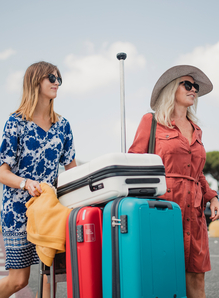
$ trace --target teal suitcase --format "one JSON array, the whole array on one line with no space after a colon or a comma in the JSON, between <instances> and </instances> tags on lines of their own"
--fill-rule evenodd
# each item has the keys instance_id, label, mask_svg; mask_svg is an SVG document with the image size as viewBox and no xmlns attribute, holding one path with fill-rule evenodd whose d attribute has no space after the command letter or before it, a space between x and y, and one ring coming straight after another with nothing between
<instances>
[{"instance_id":1,"label":"teal suitcase","mask_svg":"<svg viewBox=\"0 0 219 298\"><path fill-rule=\"evenodd\" d=\"M103 214L103 229L102 262L103 298L186 298L184 251L182 222L181 211L179 207L176 203L161 200L126 197L114 200L110 202L105 206Z\"/></svg>"}]
</instances>

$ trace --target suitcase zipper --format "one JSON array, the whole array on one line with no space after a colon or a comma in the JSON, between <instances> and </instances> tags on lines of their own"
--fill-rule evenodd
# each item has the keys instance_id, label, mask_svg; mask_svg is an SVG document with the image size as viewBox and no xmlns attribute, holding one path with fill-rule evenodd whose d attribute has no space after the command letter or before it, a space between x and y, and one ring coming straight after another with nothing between
<instances>
[{"instance_id":1,"label":"suitcase zipper","mask_svg":"<svg viewBox=\"0 0 219 298\"><path fill-rule=\"evenodd\" d=\"M120 279L119 258L119 225L120 227L122 222L123 223L125 217L125 221L127 224L127 216L123 216L123 219L118 219L118 208L120 203L123 198L119 198L119 199L114 200L111 207L111 216L112 222L111 229L112 249L112 298L120 298ZM126 231L127 229L127 225L125 225L126 227Z\"/></svg>"},{"instance_id":2,"label":"suitcase zipper","mask_svg":"<svg viewBox=\"0 0 219 298\"><path fill-rule=\"evenodd\" d=\"M71 182L58 187L57 190L57 196L60 197L68 193L77 189L88 185L89 186L91 191L95 191L104 188L104 184L102 183L97 185L93 185L93 183L99 182L101 180L113 177L122 176L157 176L157 175L161 176L165 176L165 171L164 166L160 165L151 167L149 166L137 166L133 167L127 166L119 166L113 165L115 166L110 166L106 167L101 170L92 173L77 180L74 180L74 183ZM157 181L153 180L153 183L158 183ZM156 179L158 178L153 178Z\"/></svg>"},{"instance_id":3,"label":"suitcase zipper","mask_svg":"<svg viewBox=\"0 0 219 298\"><path fill-rule=\"evenodd\" d=\"M69 237L70 247L70 251L72 255L71 259L72 277L73 297L76 298L80 298L79 280L78 267L77 247L77 234L76 223L77 215L79 211L82 207L80 207L72 210L69 217Z\"/></svg>"}]
</instances>

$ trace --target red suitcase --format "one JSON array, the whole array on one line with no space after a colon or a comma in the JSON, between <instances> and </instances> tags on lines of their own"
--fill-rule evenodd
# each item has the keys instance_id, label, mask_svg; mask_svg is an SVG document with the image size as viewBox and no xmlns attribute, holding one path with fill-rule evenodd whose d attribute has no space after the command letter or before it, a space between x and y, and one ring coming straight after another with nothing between
<instances>
[{"instance_id":1,"label":"red suitcase","mask_svg":"<svg viewBox=\"0 0 219 298\"><path fill-rule=\"evenodd\" d=\"M68 298L102 298L102 265L101 261L102 257L102 212L101 208L88 206L89 207L81 207L73 209L68 217L66 227L66 262L67 284L67 292Z\"/></svg>"}]
</instances>

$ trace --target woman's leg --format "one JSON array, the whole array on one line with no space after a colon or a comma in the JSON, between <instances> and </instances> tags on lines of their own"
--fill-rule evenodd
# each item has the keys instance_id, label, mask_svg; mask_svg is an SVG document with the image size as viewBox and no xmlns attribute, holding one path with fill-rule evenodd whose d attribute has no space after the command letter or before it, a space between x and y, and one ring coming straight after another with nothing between
<instances>
[{"instance_id":1,"label":"woman's leg","mask_svg":"<svg viewBox=\"0 0 219 298\"><path fill-rule=\"evenodd\" d=\"M20 290L25 287L28 283L30 272L30 267L25 267L27 268L17 269L9 269L9 275L6 277L0 280L0 288L1 298L8 298L14 293Z\"/></svg>"},{"instance_id":2,"label":"woman's leg","mask_svg":"<svg viewBox=\"0 0 219 298\"><path fill-rule=\"evenodd\" d=\"M46 298L50 298L50 283L48 283L48 278L46 274L44 274L43 277L43 294L42 294L43 296L41 297ZM36 295L36 298L38 298L38 292Z\"/></svg>"},{"instance_id":3,"label":"woman's leg","mask_svg":"<svg viewBox=\"0 0 219 298\"><path fill-rule=\"evenodd\" d=\"M48 279L46 274L44 274L43 279L43 298L50 298L50 283L48 283Z\"/></svg>"},{"instance_id":4,"label":"woman's leg","mask_svg":"<svg viewBox=\"0 0 219 298\"><path fill-rule=\"evenodd\" d=\"M187 298L206 298L205 291L205 273L194 273L186 272L186 286Z\"/></svg>"}]
</instances>

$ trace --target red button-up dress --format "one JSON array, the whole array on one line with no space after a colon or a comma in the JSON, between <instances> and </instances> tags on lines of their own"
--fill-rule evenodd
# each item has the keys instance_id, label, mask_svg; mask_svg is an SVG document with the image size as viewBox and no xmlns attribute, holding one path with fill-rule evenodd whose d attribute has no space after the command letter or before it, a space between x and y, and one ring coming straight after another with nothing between
<instances>
[{"instance_id":1,"label":"red button-up dress","mask_svg":"<svg viewBox=\"0 0 219 298\"><path fill-rule=\"evenodd\" d=\"M208 237L206 222L204 213L204 209L207 202L217 195L216 191L211 190L202 171L206 160L206 153L201 140L202 132L200 128L195 124L191 122L194 129L191 145L188 140L183 136L173 120L172 124L175 128L171 129L157 123L155 147L155 154L157 154L162 158L166 174L167 191L162 197L163 199L176 202L180 206L182 214L184 239L185 261L186 271L200 273L211 270ZM137 130L133 143L129 150L129 153L147 153L151 127L152 118L152 114L149 113L144 115Z\"/></svg>"}]
</instances>

